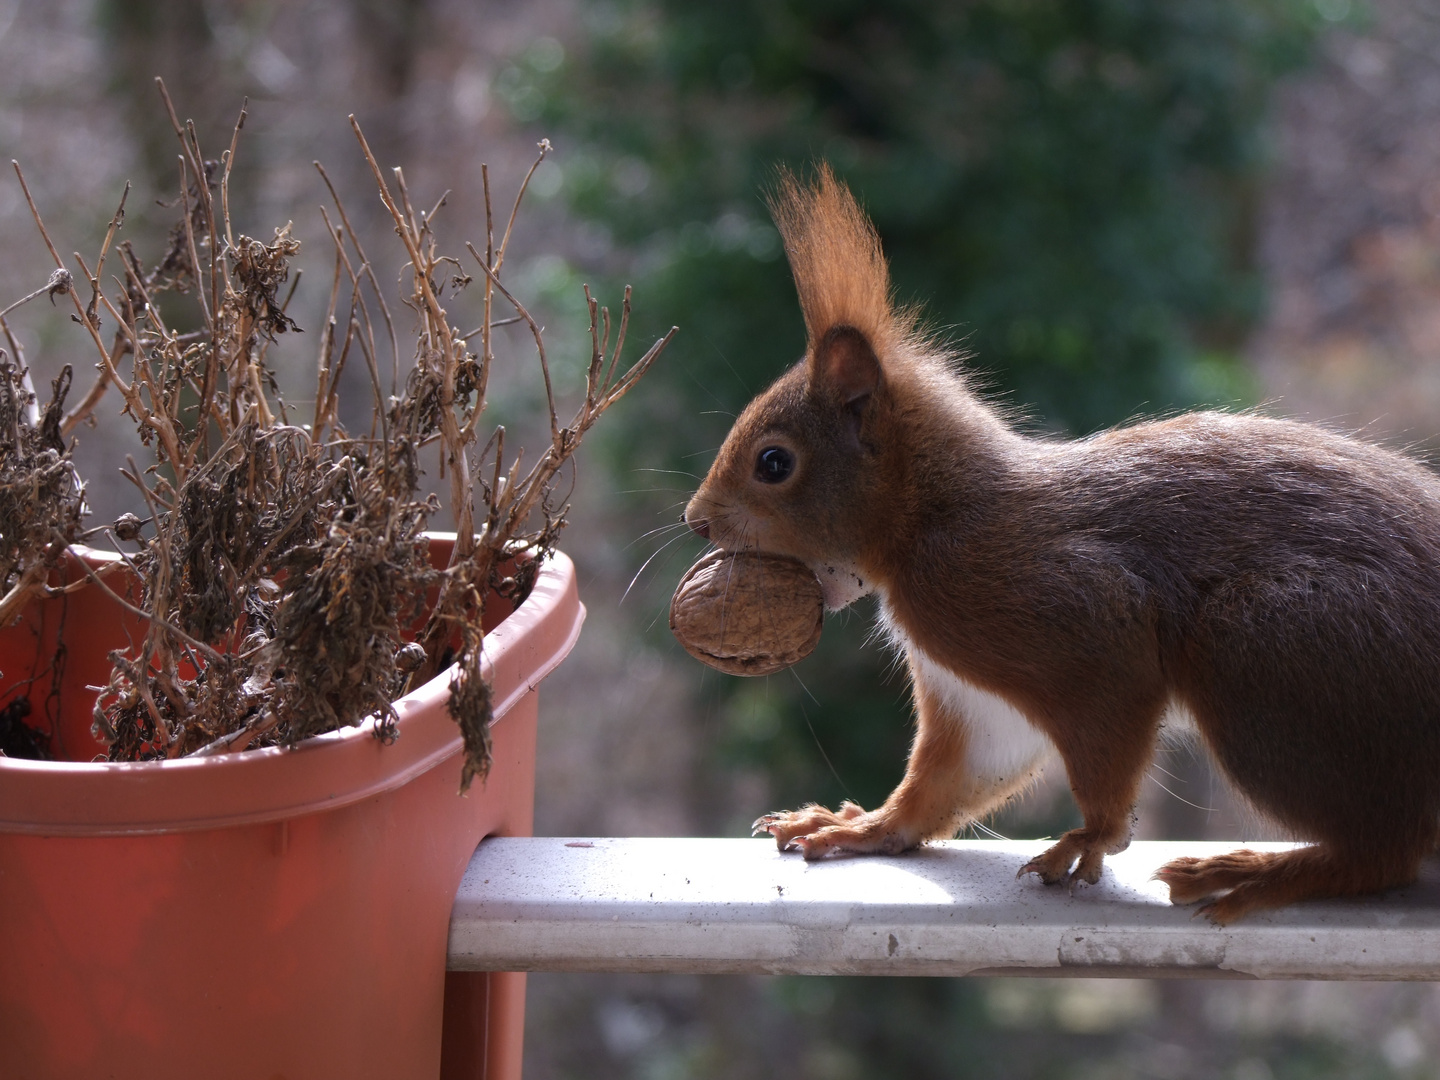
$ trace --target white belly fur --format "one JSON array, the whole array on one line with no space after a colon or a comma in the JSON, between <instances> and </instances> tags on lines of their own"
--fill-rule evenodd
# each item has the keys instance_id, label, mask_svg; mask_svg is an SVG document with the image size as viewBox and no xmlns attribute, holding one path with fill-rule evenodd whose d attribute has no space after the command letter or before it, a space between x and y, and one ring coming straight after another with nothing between
<instances>
[{"instance_id":1,"label":"white belly fur","mask_svg":"<svg viewBox=\"0 0 1440 1080\"><path fill-rule=\"evenodd\" d=\"M1032 724L1010 702L969 682L946 669L912 646L910 650L913 671L917 680L942 701L947 712L965 726L967 733L967 761L971 775L981 783L1004 787L1019 777L1028 778L1055 754L1055 748L1047 736Z\"/></svg>"},{"instance_id":2,"label":"white belly fur","mask_svg":"<svg viewBox=\"0 0 1440 1080\"><path fill-rule=\"evenodd\" d=\"M1056 753L1053 743L1010 702L995 694L978 687L936 662L908 640L895 624L882 603L880 611L881 623L892 643L906 652L915 679L941 701L950 717L964 725L967 733L967 764L970 775L984 786L1006 787L1018 778L1029 779Z\"/></svg>"}]
</instances>

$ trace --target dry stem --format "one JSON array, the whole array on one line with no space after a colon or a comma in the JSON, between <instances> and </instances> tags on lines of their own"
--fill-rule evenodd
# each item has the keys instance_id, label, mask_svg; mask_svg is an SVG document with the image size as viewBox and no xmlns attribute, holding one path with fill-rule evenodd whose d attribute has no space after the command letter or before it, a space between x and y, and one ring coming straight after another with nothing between
<instances>
[{"instance_id":1,"label":"dry stem","mask_svg":"<svg viewBox=\"0 0 1440 1080\"><path fill-rule=\"evenodd\" d=\"M53 457L62 435L87 418L112 383L156 458L152 468L123 470L144 499L149 517L117 522L117 534L152 534L128 560L138 597L102 586L147 624L136 650L112 654L113 677L96 706L96 725L117 760L222 753L295 740L373 715L381 737L393 733L393 697L454 663L450 707L465 737L464 786L489 768L490 695L482 675L482 619L490 597L520 602L566 521L555 481L590 427L642 377L672 337L673 329L627 368L620 361L631 310L628 287L611 348L611 315L586 291L592 343L583 397L570 422L563 424L539 322L501 279L506 255L531 177L551 149L545 141L518 191L497 246L488 170L482 166L486 240L484 253L466 245L482 271L481 323L467 335L454 326L442 301L471 282L455 259L441 252L433 223L447 196L418 213L401 169L386 178L354 116L349 121L404 253L409 278L404 301L414 316L414 367L401 383L398 333L375 270L327 173L317 162L340 224L321 211L335 256L316 366L316 396L309 430L288 425L267 354L276 337L299 329L289 317L289 264L299 245L286 224L264 243L233 227L229 186L246 110L241 108L221 163L204 160L193 124L180 121L163 83L156 83L177 138L180 218L164 256L148 271L122 242L123 280L110 296L101 275L125 216L123 195L91 272L76 254L92 297L83 307L17 163L15 169L34 219L57 268L50 282L0 312L0 330L9 312L42 295L68 294L99 355L96 381L70 415L61 416L59 382L43 428ZM524 322L530 332L546 394L550 443L526 471L499 427L476 453L498 326ZM458 539L447 568L431 570L423 532L438 504L419 496L419 450L436 443ZM353 438L339 425L337 396L341 374L353 349L363 356L375 400L371 434ZM18 410L30 400L22 365L8 365L0 351L0 496L4 495L4 447L26 443ZM0 581L0 618L45 586L49 563L15 563ZM191 296L205 330L181 336L168 328L157 298L170 292ZM391 394L384 394L370 305L377 304L392 346ZM439 593L412 646L405 644L428 586ZM98 331L103 313L116 321L114 343L106 349ZM514 309L514 317L494 318L496 292ZM74 532L51 528L62 552ZM128 380L118 369L126 354L133 362ZM477 521L475 471L484 512Z\"/></svg>"}]
</instances>

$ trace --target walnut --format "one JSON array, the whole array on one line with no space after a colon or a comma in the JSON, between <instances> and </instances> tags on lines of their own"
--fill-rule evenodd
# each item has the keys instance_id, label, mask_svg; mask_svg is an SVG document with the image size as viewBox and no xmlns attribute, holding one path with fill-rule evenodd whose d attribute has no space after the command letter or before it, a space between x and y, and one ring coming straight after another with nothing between
<instances>
[{"instance_id":1,"label":"walnut","mask_svg":"<svg viewBox=\"0 0 1440 1080\"><path fill-rule=\"evenodd\" d=\"M684 575L672 599L670 614L671 631L689 653L714 668L732 674L749 676L771 674L795 663L813 651L821 635L824 611L821 587L812 571L799 561L783 557L751 553L730 553L716 550L702 558Z\"/></svg>"}]
</instances>

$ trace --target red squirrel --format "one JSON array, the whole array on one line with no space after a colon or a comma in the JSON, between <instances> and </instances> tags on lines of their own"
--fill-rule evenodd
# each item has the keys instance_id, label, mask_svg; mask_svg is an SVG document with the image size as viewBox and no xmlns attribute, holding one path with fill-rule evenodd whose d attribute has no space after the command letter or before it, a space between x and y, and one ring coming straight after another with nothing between
<instances>
[{"instance_id":1,"label":"red squirrel","mask_svg":"<svg viewBox=\"0 0 1440 1080\"><path fill-rule=\"evenodd\" d=\"M1099 881L1104 856L1127 848L1139 789L1163 723L1192 727L1245 799L1308 847L1174 860L1157 871L1175 904L1209 899L1203 911L1217 922L1306 899L1364 894L1413 881L1440 825L1440 478L1402 455L1309 425L1246 413L1198 412L1070 440L1023 435L976 392L958 357L921 328L916 310L895 305L877 233L851 195L823 166L813 187L785 175L770 202L792 269L807 332L806 355L742 412L684 515L691 528L720 547L796 557L818 573L831 611L875 592L883 628L908 659L918 724L904 779L879 809L807 807L761 816L755 828L812 860L831 852L900 853L984 817L1029 785L1049 758L1061 759L1084 823L1019 869L1050 884Z\"/></svg>"}]
</instances>

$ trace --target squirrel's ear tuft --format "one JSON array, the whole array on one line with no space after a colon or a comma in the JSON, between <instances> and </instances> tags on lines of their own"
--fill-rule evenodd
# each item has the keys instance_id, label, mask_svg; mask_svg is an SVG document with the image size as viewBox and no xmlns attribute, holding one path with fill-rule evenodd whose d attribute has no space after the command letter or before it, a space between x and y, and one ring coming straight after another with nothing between
<instances>
[{"instance_id":1,"label":"squirrel's ear tuft","mask_svg":"<svg viewBox=\"0 0 1440 1080\"><path fill-rule=\"evenodd\" d=\"M848 326L836 326L828 330L812 350L809 360L809 368L812 385L836 397L845 405L849 405L875 392L882 381L881 365L869 341L858 329Z\"/></svg>"},{"instance_id":2,"label":"squirrel's ear tuft","mask_svg":"<svg viewBox=\"0 0 1440 1080\"><path fill-rule=\"evenodd\" d=\"M821 163L814 186L803 183L792 174L783 170L768 203L785 245L813 353L833 328L852 328L868 345L872 356L890 357L913 332L914 314L905 309L896 310L891 300L888 270L876 231L848 189L835 178L828 165Z\"/></svg>"}]
</instances>

